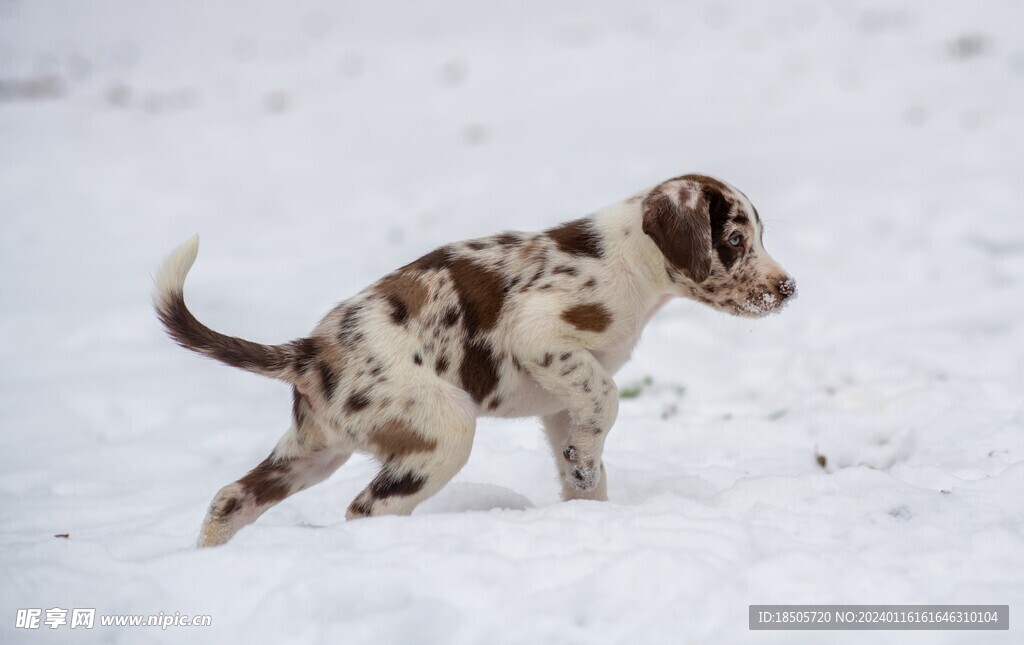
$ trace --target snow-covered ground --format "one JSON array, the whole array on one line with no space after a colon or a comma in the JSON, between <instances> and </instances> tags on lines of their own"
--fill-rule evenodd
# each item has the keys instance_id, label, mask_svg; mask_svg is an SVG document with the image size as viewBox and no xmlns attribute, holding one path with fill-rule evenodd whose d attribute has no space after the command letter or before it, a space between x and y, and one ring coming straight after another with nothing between
<instances>
[{"instance_id":1,"label":"snow-covered ground","mask_svg":"<svg viewBox=\"0 0 1024 645\"><path fill-rule=\"evenodd\" d=\"M75 1L3 0L0 14L0 642L347 643L567 643L1020 642L1024 609L1024 205L1024 5L1018 2L704 2L414 3ZM471 461L453 482L410 517L344 522L344 509L375 469L369 459L355 458L326 483L283 502L221 549L192 548L210 497L265 456L289 422L288 387L200 359L173 346L149 308L150 276L166 252L198 230L204 246L187 288L191 307L211 327L268 343L303 336L328 308L389 270L447 241L510 229L537 230L581 215L687 170L719 175L745 190L768 223L765 246L799 281L801 297L779 317L741 321L680 300L660 312L618 380L626 395L606 452L611 502L560 503L553 465L535 421L482 421ZM746 607L752 603L995 603L1011 605L1011 632L749 632ZM137 614L210 614L212 628L15 629L16 609L54 607Z\"/></svg>"}]
</instances>

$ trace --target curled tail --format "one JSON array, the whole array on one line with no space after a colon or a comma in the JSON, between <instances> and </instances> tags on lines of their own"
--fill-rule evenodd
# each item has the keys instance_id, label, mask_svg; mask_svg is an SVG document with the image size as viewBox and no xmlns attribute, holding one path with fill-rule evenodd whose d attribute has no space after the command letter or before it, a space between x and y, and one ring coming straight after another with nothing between
<instances>
[{"instance_id":1,"label":"curled tail","mask_svg":"<svg viewBox=\"0 0 1024 645\"><path fill-rule=\"evenodd\" d=\"M181 346L231 366L266 376L294 383L298 379L302 366L309 361L315 349L313 339L307 338L280 345L266 345L219 333L199 322L186 307L183 296L184 281L197 256L199 241L196 235L173 251L165 260L156 276L153 300L158 317L171 337Z\"/></svg>"}]
</instances>

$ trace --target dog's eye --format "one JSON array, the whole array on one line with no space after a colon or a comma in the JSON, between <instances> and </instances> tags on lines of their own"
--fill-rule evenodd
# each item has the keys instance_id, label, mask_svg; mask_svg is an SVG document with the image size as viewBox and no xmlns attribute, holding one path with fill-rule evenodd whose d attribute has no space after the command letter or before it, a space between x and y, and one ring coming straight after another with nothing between
<instances>
[{"instance_id":1,"label":"dog's eye","mask_svg":"<svg viewBox=\"0 0 1024 645\"><path fill-rule=\"evenodd\" d=\"M741 244L742 240L742 235L736 234L729 238L728 242L732 247L737 247Z\"/></svg>"}]
</instances>

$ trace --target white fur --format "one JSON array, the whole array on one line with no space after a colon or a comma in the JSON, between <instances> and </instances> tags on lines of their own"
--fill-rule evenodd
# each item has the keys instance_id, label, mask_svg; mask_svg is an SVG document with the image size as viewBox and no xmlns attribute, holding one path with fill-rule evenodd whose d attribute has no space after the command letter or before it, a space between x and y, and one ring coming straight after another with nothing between
<instances>
[{"instance_id":1,"label":"white fur","mask_svg":"<svg viewBox=\"0 0 1024 645\"><path fill-rule=\"evenodd\" d=\"M197 234L177 247L166 257L154 279L154 286L152 297L154 304L159 307L173 294L182 292L186 278L197 257L199 246L199 236Z\"/></svg>"}]
</instances>

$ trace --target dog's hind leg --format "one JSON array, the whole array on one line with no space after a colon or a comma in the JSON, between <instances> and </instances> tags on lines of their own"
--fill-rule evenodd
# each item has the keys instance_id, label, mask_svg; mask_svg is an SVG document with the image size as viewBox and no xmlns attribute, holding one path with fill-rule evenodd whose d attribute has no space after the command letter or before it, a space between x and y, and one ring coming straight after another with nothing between
<instances>
[{"instance_id":1,"label":"dog's hind leg","mask_svg":"<svg viewBox=\"0 0 1024 645\"><path fill-rule=\"evenodd\" d=\"M424 397L423 403L404 412L401 417L385 421L370 436L370 449L384 464L371 483L352 501L346 514L347 519L384 515L410 515L417 505L434 494L450 481L468 460L473 442L476 420L468 405L455 401L445 404L443 396Z\"/></svg>"},{"instance_id":2,"label":"dog's hind leg","mask_svg":"<svg viewBox=\"0 0 1024 645\"><path fill-rule=\"evenodd\" d=\"M239 480L222 488L213 499L199 536L198 545L202 547L224 544L243 527L253 522L268 509L289 496L323 481L351 457L351 451L326 445L319 426L310 416L307 403L296 393L293 425L268 457Z\"/></svg>"}]
</instances>

